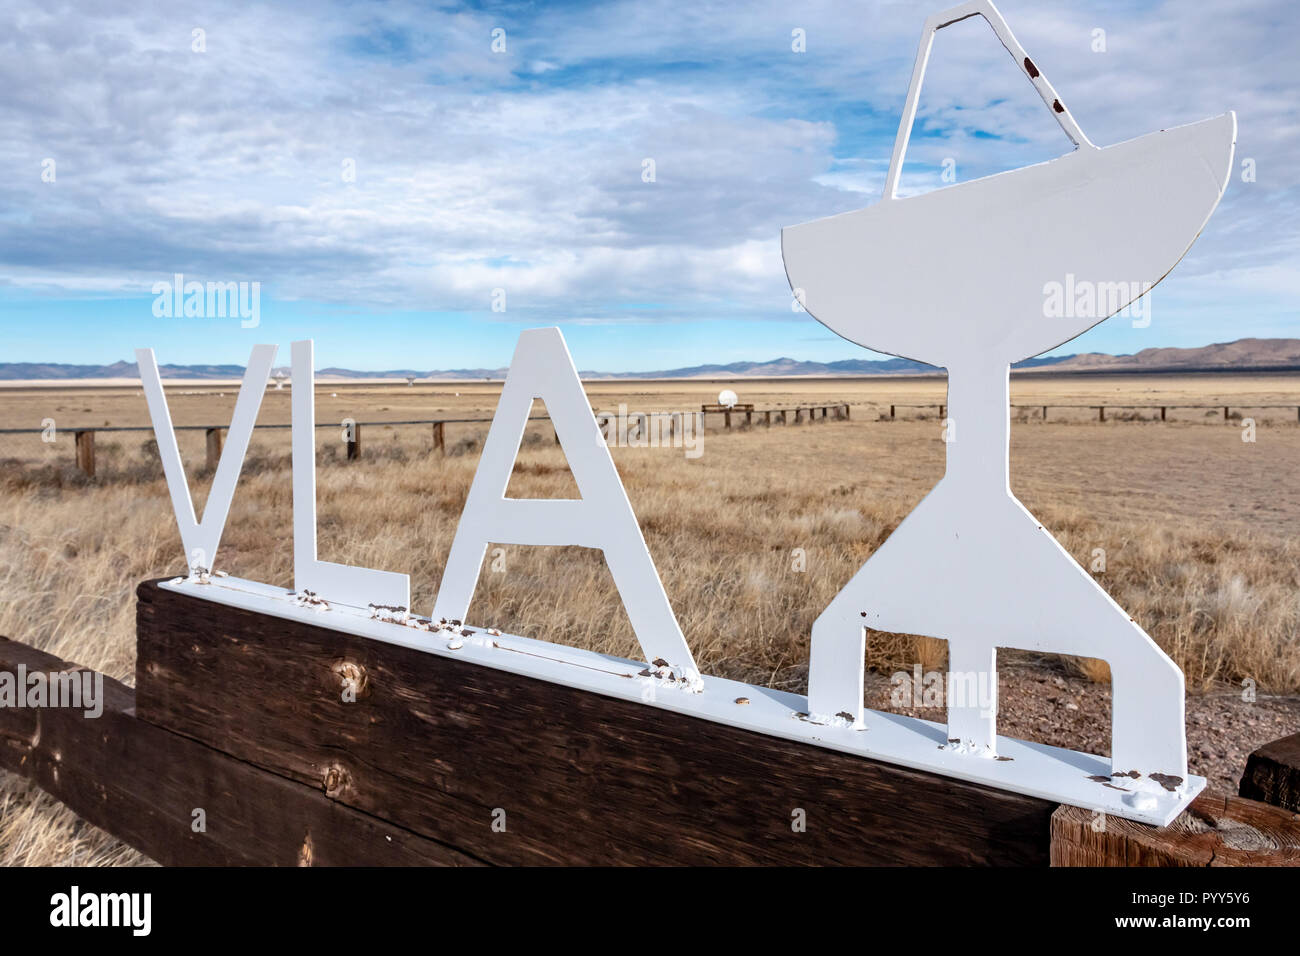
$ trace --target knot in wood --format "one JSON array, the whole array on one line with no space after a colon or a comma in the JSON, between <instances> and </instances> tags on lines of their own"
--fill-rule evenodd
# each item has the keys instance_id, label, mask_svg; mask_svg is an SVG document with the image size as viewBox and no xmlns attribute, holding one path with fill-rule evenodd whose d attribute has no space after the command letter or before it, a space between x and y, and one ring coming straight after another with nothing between
<instances>
[{"instance_id":1,"label":"knot in wood","mask_svg":"<svg viewBox=\"0 0 1300 956\"><path fill-rule=\"evenodd\" d=\"M332 764L324 770L323 779L323 788L326 795L330 797L336 797L351 786L351 775L347 769L337 764Z\"/></svg>"},{"instance_id":2,"label":"knot in wood","mask_svg":"<svg viewBox=\"0 0 1300 956\"><path fill-rule=\"evenodd\" d=\"M369 686L367 670L364 666L349 660L340 660L334 664L332 671L339 679L345 689L350 688L357 700L369 696Z\"/></svg>"}]
</instances>

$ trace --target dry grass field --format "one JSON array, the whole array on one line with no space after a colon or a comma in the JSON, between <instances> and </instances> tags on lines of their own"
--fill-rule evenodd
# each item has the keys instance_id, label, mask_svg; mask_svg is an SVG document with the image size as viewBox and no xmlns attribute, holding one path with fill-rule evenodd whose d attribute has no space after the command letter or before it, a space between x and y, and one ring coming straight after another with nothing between
<instances>
[{"instance_id":1,"label":"dry grass field","mask_svg":"<svg viewBox=\"0 0 1300 956\"><path fill-rule=\"evenodd\" d=\"M1225 404L1256 421L1255 442L1242 441L1243 423L1218 411L1170 410L1168 418L1109 410L1104 424L1089 410L1016 413L1012 450L1013 490L1086 568L1104 548L1107 568L1095 577L1184 668L1191 697L1239 696L1243 679L1255 681L1261 700L1300 693L1300 489L1299 375L1034 376L1013 379L1013 402L1027 404ZM612 452L682 626L704 671L792 689L803 687L811 621L942 474L944 446L935 409L899 409L899 420L888 421L888 405L944 402L942 378L730 382L759 408L834 401L854 403L852 421L722 431L712 419L698 459L678 448L618 448ZM134 587L141 579L181 573L185 563L161 472L146 432L100 432L97 478L87 480L74 469L71 427L147 424L139 388L62 387L0 389L0 426L32 428L53 417L57 439L0 434L0 632L131 682L134 662ZM366 427L360 462L344 462L338 427L318 430L321 558L411 573L416 608L427 612L477 460L484 425L448 425L446 457L433 453L429 426ZM504 571L484 570L469 618L478 625L635 657L636 646L599 552L506 547ZM292 561L288 430L256 431L215 565L232 574L290 586ZM142 862L141 858L16 779L0 774L0 863L30 864ZM318 383L317 414L320 423L490 416L500 386L487 383L383 386ZM598 410L689 410L716 398L719 382L592 382L587 393ZM510 494L562 498L577 494L548 424L535 423L522 446ZM236 387L206 384L168 387L176 424L226 424ZM868 650L877 673L943 666L943 642L879 634ZM205 484L202 431L180 434L199 509ZM290 391L268 391L260 422L288 423ZM1063 679L1104 681L1107 672L1096 661L1059 662ZM1054 726L1007 731L1079 747ZM1236 741L1253 747L1247 718L1233 717ZM806 551L806 571L795 570L794 549ZM1023 679L1012 667L1003 682ZM1292 409L1254 409L1289 402Z\"/></svg>"}]
</instances>

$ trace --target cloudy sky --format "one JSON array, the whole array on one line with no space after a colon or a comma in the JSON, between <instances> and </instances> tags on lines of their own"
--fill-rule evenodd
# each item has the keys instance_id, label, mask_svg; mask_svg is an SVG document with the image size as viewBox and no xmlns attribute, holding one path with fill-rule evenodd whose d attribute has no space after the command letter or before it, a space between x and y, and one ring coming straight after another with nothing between
<instances>
[{"instance_id":1,"label":"cloudy sky","mask_svg":"<svg viewBox=\"0 0 1300 956\"><path fill-rule=\"evenodd\" d=\"M503 366L520 328L560 324L580 367L617 371L787 356L819 360L870 356L793 310L778 248L780 227L875 203L883 182L923 18L946 2L573 3L310 3L267 6L158 0L76 4L7 0L0 24L0 361L113 362L148 344L164 363L245 362L252 343L315 337L318 364L374 369ZM1300 325L1300 110L1300 8L1289 0L1158 2L999 0L1002 13L1092 140L1102 146L1236 109L1239 126L1236 167L1223 202L1190 254L1153 294L1149 328L1117 316L1059 350L1130 352L1153 345L1199 345L1249 336L1295 336ZM982 20L973 18L938 34L901 185L909 194L942 186L945 167L961 182L1055 157L1071 145ZM179 273L196 282L260 282L259 327L228 317L156 316L154 288Z\"/></svg>"}]
</instances>

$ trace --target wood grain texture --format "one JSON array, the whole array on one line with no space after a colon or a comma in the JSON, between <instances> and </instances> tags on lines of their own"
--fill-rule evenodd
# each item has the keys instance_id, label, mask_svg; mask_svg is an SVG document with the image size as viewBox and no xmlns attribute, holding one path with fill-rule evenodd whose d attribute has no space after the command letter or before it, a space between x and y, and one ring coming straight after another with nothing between
<instances>
[{"instance_id":1,"label":"wood grain texture","mask_svg":"<svg viewBox=\"0 0 1300 956\"><path fill-rule=\"evenodd\" d=\"M1240 783L1239 796L1260 801L1300 813L1300 732L1262 746L1250 755Z\"/></svg>"},{"instance_id":2,"label":"wood grain texture","mask_svg":"<svg viewBox=\"0 0 1300 956\"><path fill-rule=\"evenodd\" d=\"M1052 803L754 733L296 622L281 620L162 590L148 581L138 589L137 709L141 718L327 793L336 801L499 864L853 864L1046 865ZM343 701L343 676L361 677L355 702ZM806 815L806 832L791 827L797 809ZM505 811L505 833L492 829L496 811Z\"/></svg>"},{"instance_id":3,"label":"wood grain texture","mask_svg":"<svg viewBox=\"0 0 1300 956\"><path fill-rule=\"evenodd\" d=\"M1160 828L1111 816L1100 819L1094 811L1062 805L1051 818L1051 861L1053 866L1111 867L1120 866L1171 867L1235 866L1300 866L1300 815L1240 797L1205 790L1169 827Z\"/></svg>"},{"instance_id":4,"label":"wood grain texture","mask_svg":"<svg viewBox=\"0 0 1300 956\"><path fill-rule=\"evenodd\" d=\"M478 864L472 857L341 805L316 790L252 766L134 717L133 690L110 678L103 678L103 713L90 719L82 709L0 707L0 767L32 780L91 824L101 827L158 862L174 865L399 865ZM21 664L29 674L84 670L23 644L0 638L0 670L16 675ZM206 832L194 832L194 809L204 810Z\"/></svg>"}]
</instances>

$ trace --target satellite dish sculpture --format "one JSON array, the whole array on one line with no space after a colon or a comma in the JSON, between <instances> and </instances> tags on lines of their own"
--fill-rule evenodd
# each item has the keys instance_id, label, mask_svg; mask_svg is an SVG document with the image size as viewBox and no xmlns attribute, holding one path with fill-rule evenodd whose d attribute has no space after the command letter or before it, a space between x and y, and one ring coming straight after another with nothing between
<instances>
[{"instance_id":1,"label":"satellite dish sculpture","mask_svg":"<svg viewBox=\"0 0 1300 956\"><path fill-rule=\"evenodd\" d=\"M1063 343L1123 308L1162 279L1186 253L1220 200L1231 168L1237 123L1232 113L1100 149L1090 142L991 2L976 0L926 20L881 201L873 206L782 230L782 249L787 275L809 313L839 335L864 347L948 368L950 421L945 475L816 620L812 636L809 707L813 713L849 713L862 722L865 628L920 634L948 640L948 748L985 757L998 753L994 707L952 691L975 678L996 689L996 647L1100 657L1110 664L1113 683L1112 771L1177 785L1187 780L1183 674L1131 617L1089 576L1010 492L1008 366ZM983 16L1032 83L1076 149L1057 160L902 199L895 194L935 31L972 16ZM1101 289L1136 289L1090 314L1064 319L1047 314L1045 290L1068 276Z\"/></svg>"},{"instance_id":2,"label":"satellite dish sculpture","mask_svg":"<svg viewBox=\"0 0 1300 956\"><path fill-rule=\"evenodd\" d=\"M942 479L814 623L808 697L698 673L559 329L526 330L519 340L429 618L414 613L408 575L319 560L316 531L314 355L310 340L292 343L293 590L217 572L213 563L276 352L276 345L255 345L201 521L195 512L154 353L138 350L140 372L190 573L159 586L201 599L313 625L774 736L1163 825L1171 821L1206 784L1186 772L1182 673L1009 493L1008 365L1068 340L1129 303L1122 296L1099 314L1062 321L1044 307L1044 287L1072 275L1077 283L1154 285L1179 261L1214 209L1226 184L1236 134L1233 114L1100 149L1089 142L990 2L980 0L927 20L881 203L865 209L783 230L782 247L788 275L809 312L839 334L863 346L943 366L949 370L948 467ZM933 34L945 25L981 14L1030 78L1077 149L1057 160L906 199L894 195ZM602 549L645 657L641 663L488 629L487 636L464 626L488 542L528 545L578 545ZM996 700L969 701L955 692L970 678L995 690L998 646L1104 658L1112 668L1114 694L1112 759L995 735ZM894 714L864 713L864 640L866 627L930 635L949 642L948 726ZM507 497L508 481L534 398L544 399L582 496L577 500L531 501ZM942 282L922 265L942 262Z\"/></svg>"}]
</instances>

